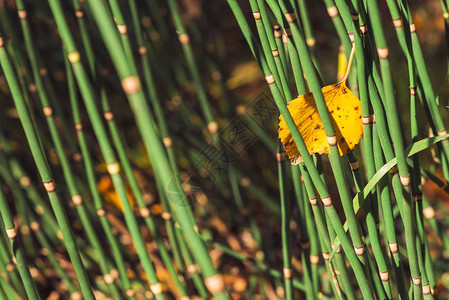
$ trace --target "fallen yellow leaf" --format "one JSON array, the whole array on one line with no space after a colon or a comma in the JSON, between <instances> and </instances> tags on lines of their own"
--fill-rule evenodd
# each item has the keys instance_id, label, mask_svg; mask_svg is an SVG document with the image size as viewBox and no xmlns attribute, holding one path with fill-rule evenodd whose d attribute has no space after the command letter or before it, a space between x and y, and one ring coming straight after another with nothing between
<instances>
[{"instance_id":1,"label":"fallen yellow leaf","mask_svg":"<svg viewBox=\"0 0 449 300\"><path fill-rule=\"evenodd\" d=\"M340 155L347 153L355 147L363 136L363 129L360 100L352 93L346 85L346 81L354 54L354 48L353 46L347 69L346 74L341 82L321 88L326 104L331 116L333 126L336 132L337 144L339 149ZM314 98L312 93L307 93L289 102L288 109L305 143L310 154L317 153L321 154L330 152L329 146L322 122L318 112ZM287 154L294 165L302 161L296 144L292 137L291 133L287 126L283 116L280 114L279 131L279 137Z\"/></svg>"}]
</instances>

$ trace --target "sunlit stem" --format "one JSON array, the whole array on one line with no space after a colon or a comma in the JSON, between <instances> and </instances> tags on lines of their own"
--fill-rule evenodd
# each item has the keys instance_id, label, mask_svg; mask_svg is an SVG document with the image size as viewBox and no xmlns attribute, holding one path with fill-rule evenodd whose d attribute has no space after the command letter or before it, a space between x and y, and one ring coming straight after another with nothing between
<instances>
[{"instance_id":1,"label":"sunlit stem","mask_svg":"<svg viewBox=\"0 0 449 300\"><path fill-rule=\"evenodd\" d=\"M350 57L348 63L346 72L344 77L341 82L346 82L347 78L348 78L349 72L351 68L352 62L354 56L355 50L355 43L353 43L352 49L350 55Z\"/></svg>"}]
</instances>

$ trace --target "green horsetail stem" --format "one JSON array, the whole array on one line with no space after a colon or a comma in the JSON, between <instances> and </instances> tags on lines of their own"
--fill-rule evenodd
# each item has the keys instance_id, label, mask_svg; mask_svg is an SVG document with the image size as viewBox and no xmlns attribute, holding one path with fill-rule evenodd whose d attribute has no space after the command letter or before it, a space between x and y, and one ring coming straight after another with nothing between
<instances>
[{"instance_id":1,"label":"green horsetail stem","mask_svg":"<svg viewBox=\"0 0 449 300\"><path fill-rule=\"evenodd\" d=\"M400 129L400 125L398 115L398 110L394 95L389 63L388 58L388 50L384 34L377 2L370 0L368 3L368 9L372 24L379 30L373 32L378 53L380 60L381 72L386 95L388 121L391 127L391 131L392 137L395 142L395 153L397 157L399 174L403 188L403 199L402 203L403 211L403 219L406 235L407 254L408 254L414 290L414 299L420 299L422 293L421 286L421 273L418 266L415 239L416 238L414 216L411 205L412 201L410 194L410 173L405 159L403 139L403 135Z\"/></svg>"},{"instance_id":2,"label":"green horsetail stem","mask_svg":"<svg viewBox=\"0 0 449 300\"><path fill-rule=\"evenodd\" d=\"M234 0L227 0L230 6L248 43L266 78L280 112L284 117L287 123L287 125L297 145L301 155L308 170L311 174L315 184L320 194L324 195L328 195L327 189L322 182L311 158L308 152L303 140L291 116L279 91L274 83L274 79L267 65L265 60L262 56L249 27L239 6ZM344 231L338 218L334 218L337 214L334 207L331 205L326 208L333 214L332 220L339 237L345 241L342 245L345 251L351 258L351 263L356 273L363 292L366 296L371 295L371 291L362 267L356 256L351 244L344 233ZM353 257L357 260L352 260ZM320 91L321 96L322 98L321 89Z\"/></svg>"},{"instance_id":3,"label":"green horsetail stem","mask_svg":"<svg viewBox=\"0 0 449 300\"><path fill-rule=\"evenodd\" d=\"M136 118L139 130L141 133L145 145L156 172L160 177L162 184L168 187L173 180L168 160L165 154L161 142L157 136L154 129L154 122L152 118L147 104L143 96L138 78L132 72L125 58L126 57L120 43L110 15L100 1L89 1L90 6L95 13L94 16L101 33L106 37L104 41L122 81L124 89ZM211 261L204 244L197 233L194 229L191 219L191 212L189 206L177 206L172 203L172 207L192 249L196 249L193 253L206 279L206 285L211 293L220 299L227 299L222 278L217 272ZM62 18L61 10L58 2L58 10L55 15L61 26L61 32L64 31L62 35L65 40L69 53L75 51L75 45L65 22ZM79 58L72 62L72 66L82 72L80 77L85 76L84 70L79 62ZM180 193L176 195L176 199L170 199L178 203L182 203L186 201L185 196ZM124 205L129 207L129 202L121 201ZM150 281L156 282L157 278L153 277ZM83 81L87 82L86 78L80 80L79 84ZM108 163L115 163L115 160Z\"/></svg>"},{"instance_id":4,"label":"green horsetail stem","mask_svg":"<svg viewBox=\"0 0 449 300\"><path fill-rule=\"evenodd\" d=\"M65 244L72 262L74 266L83 294L86 299L95 299L91 289L91 285L79 254L73 233L71 230L68 219L56 190L55 183L43 152L36 132L31 119L16 76L11 64L9 57L4 47L2 41L0 51L0 63L2 67L9 86L17 109L34 159L45 188L47 191L50 202L63 235Z\"/></svg>"},{"instance_id":5,"label":"green horsetail stem","mask_svg":"<svg viewBox=\"0 0 449 300\"><path fill-rule=\"evenodd\" d=\"M17 263L17 267L23 283L25 288L26 293L29 299L36 300L40 299L38 294L32 277L31 276L26 259L25 253L20 240L13 220L13 216L9 207L3 190L0 190L0 209L3 220L5 230L10 241L11 245L11 249L14 257ZM0 56L2 54L0 51Z\"/></svg>"}]
</instances>

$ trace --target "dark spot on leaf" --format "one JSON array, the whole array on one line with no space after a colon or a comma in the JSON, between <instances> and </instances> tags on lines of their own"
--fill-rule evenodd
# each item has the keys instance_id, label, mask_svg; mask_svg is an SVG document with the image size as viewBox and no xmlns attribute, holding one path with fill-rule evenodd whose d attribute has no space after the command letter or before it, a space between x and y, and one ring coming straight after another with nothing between
<instances>
[{"instance_id":1,"label":"dark spot on leaf","mask_svg":"<svg viewBox=\"0 0 449 300\"><path fill-rule=\"evenodd\" d=\"M340 108L341 107L337 106L337 110L340 110Z\"/></svg>"},{"instance_id":2,"label":"dark spot on leaf","mask_svg":"<svg viewBox=\"0 0 449 300\"><path fill-rule=\"evenodd\" d=\"M318 124L315 128L316 129L320 129L322 127Z\"/></svg>"},{"instance_id":3,"label":"dark spot on leaf","mask_svg":"<svg viewBox=\"0 0 449 300\"><path fill-rule=\"evenodd\" d=\"M356 110L357 112L359 108L358 106L353 108Z\"/></svg>"}]
</instances>

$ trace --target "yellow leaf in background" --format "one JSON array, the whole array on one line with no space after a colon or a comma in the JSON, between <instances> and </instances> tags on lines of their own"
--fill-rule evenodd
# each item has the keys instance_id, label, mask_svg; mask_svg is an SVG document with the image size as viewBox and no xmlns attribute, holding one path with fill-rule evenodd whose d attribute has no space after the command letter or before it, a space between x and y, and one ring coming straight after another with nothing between
<instances>
[{"instance_id":1,"label":"yellow leaf in background","mask_svg":"<svg viewBox=\"0 0 449 300\"><path fill-rule=\"evenodd\" d=\"M347 57L344 51L345 51L344 47L341 46L340 49L338 56L338 62L337 75L337 79L340 83L342 81L345 75L347 69L348 63Z\"/></svg>"},{"instance_id":2,"label":"yellow leaf in background","mask_svg":"<svg viewBox=\"0 0 449 300\"><path fill-rule=\"evenodd\" d=\"M363 126L361 117L361 104L359 99L350 91L346 85L346 81L349 71L354 51L353 47L346 74L341 82L332 85L326 86L321 89L328 109L331 116L333 126L336 131L337 143L339 150L340 156L352 150L363 136ZM307 93L289 102L288 109L303 138L308 150L310 154L317 153L321 154L330 152L323 124L319 115L314 98L312 93ZM286 124L284 117L281 114L279 125L279 137L287 154L292 161L292 164L297 164L302 161L298 149Z\"/></svg>"},{"instance_id":3,"label":"yellow leaf in background","mask_svg":"<svg viewBox=\"0 0 449 300\"><path fill-rule=\"evenodd\" d=\"M254 61L242 63L236 66L232 73L230 77L226 82L227 88L232 90L243 86L249 84L256 82L259 80L263 80L263 74L261 73L259 65Z\"/></svg>"},{"instance_id":4,"label":"yellow leaf in background","mask_svg":"<svg viewBox=\"0 0 449 300\"><path fill-rule=\"evenodd\" d=\"M113 183L109 175L104 175L97 184L97 188L104 200L105 207L110 208L115 208L121 210L123 213L123 207L119 196L115 190ZM126 185L126 191L127 197L133 210L135 201L130 190L129 186Z\"/></svg>"}]
</instances>

